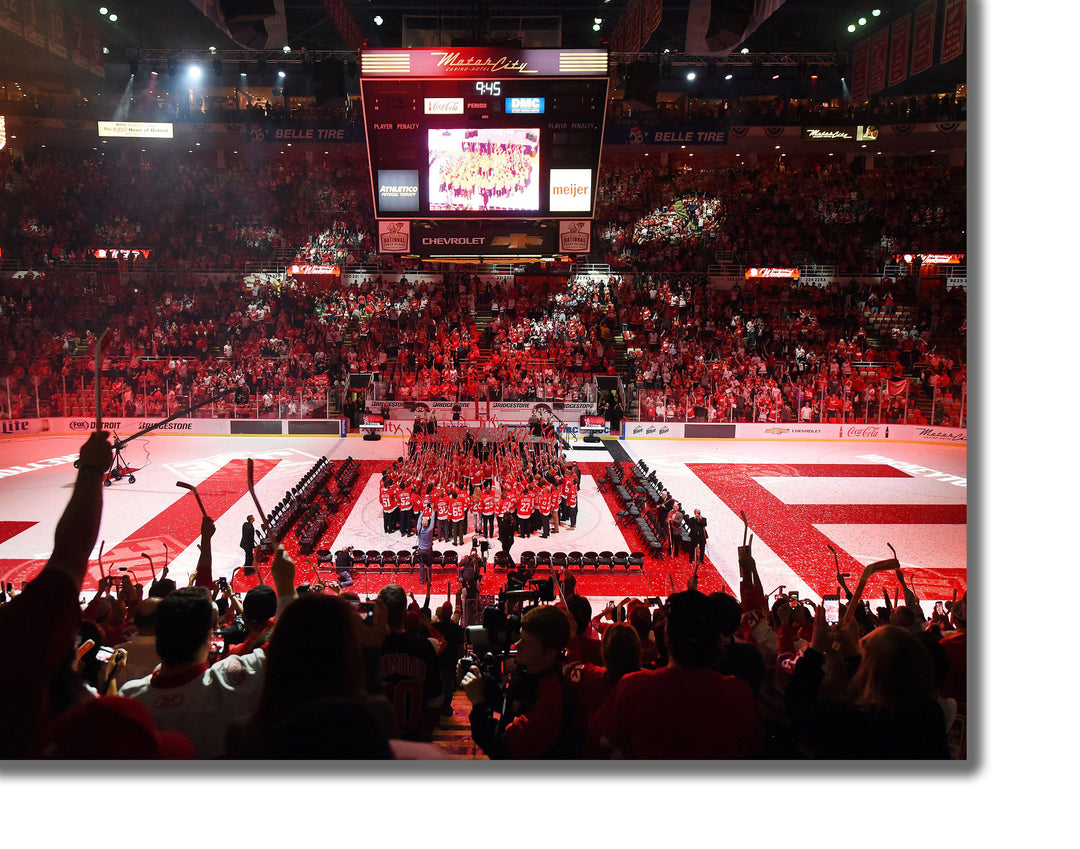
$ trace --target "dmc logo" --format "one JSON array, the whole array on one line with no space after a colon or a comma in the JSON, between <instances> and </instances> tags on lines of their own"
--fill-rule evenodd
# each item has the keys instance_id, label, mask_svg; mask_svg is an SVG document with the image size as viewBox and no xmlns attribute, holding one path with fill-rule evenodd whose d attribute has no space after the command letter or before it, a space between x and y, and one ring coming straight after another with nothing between
<instances>
[{"instance_id":1,"label":"dmc logo","mask_svg":"<svg viewBox=\"0 0 1080 849\"><path fill-rule=\"evenodd\" d=\"M15 433L29 430L29 422L17 420L15 421L6 421L0 422L0 427L3 433Z\"/></svg>"},{"instance_id":2,"label":"dmc logo","mask_svg":"<svg viewBox=\"0 0 1080 849\"><path fill-rule=\"evenodd\" d=\"M782 434L788 432L788 428L773 427L765 430L765 433L772 434Z\"/></svg>"},{"instance_id":3,"label":"dmc logo","mask_svg":"<svg viewBox=\"0 0 1080 849\"><path fill-rule=\"evenodd\" d=\"M848 437L865 438L878 438L881 434L881 428L874 426L865 426L861 427L849 427L846 434Z\"/></svg>"}]
</instances>

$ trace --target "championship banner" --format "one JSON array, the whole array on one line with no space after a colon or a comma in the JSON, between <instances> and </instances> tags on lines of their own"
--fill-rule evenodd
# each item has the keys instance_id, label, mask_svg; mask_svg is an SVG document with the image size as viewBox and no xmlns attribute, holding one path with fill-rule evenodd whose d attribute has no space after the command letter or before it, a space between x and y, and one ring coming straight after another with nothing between
<instances>
[{"instance_id":1,"label":"championship banner","mask_svg":"<svg viewBox=\"0 0 1080 849\"><path fill-rule=\"evenodd\" d=\"M22 0L22 18L21 16L23 38L28 42L43 49L46 45L46 22L44 0Z\"/></svg>"},{"instance_id":2,"label":"championship banner","mask_svg":"<svg viewBox=\"0 0 1080 849\"><path fill-rule=\"evenodd\" d=\"M865 39L855 46L852 55L852 64L851 99L856 102L860 102L866 100L868 96L868 84L870 53L870 39Z\"/></svg>"},{"instance_id":3,"label":"championship banner","mask_svg":"<svg viewBox=\"0 0 1080 849\"><path fill-rule=\"evenodd\" d=\"M889 86L894 86L903 82L907 77L911 40L911 29L912 15L909 13L893 23L890 29L891 38L888 82Z\"/></svg>"},{"instance_id":4,"label":"championship banner","mask_svg":"<svg viewBox=\"0 0 1080 849\"><path fill-rule=\"evenodd\" d=\"M869 94L875 94L883 89L886 81L889 41L889 31L883 28L871 37L870 56L869 87Z\"/></svg>"},{"instance_id":5,"label":"championship banner","mask_svg":"<svg viewBox=\"0 0 1080 849\"><path fill-rule=\"evenodd\" d=\"M22 25L19 13L19 0L0 0L0 28L4 29L18 36L22 36Z\"/></svg>"},{"instance_id":6,"label":"championship banner","mask_svg":"<svg viewBox=\"0 0 1080 849\"><path fill-rule=\"evenodd\" d=\"M920 7L915 11L912 45L910 75L914 76L930 68L933 63L933 51L935 27L936 5L936 0L930 0Z\"/></svg>"},{"instance_id":7,"label":"championship banner","mask_svg":"<svg viewBox=\"0 0 1080 849\"><path fill-rule=\"evenodd\" d=\"M943 64L957 58L963 53L966 24L966 5L965 0L946 0L939 62Z\"/></svg>"},{"instance_id":8,"label":"championship banner","mask_svg":"<svg viewBox=\"0 0 1080 849\"><path fill-rule=\"evenodd\" d=\"M69 20L71 37L71 59L74 64L85 70L90 70L90 60L88 52L89 44L89 30L86 19L81 15L72 12Z\"/></svg>"},{"instance_id":9,"label":"championship banner","mask_svg":"<svg viewBox=\"0 0 1080 849\"><path fill-rule=\"evenodd\" d=\"M48 49L50 53L66 60L68 56L67 33L64 9L57 0L49 0L47 8L48 20Z\"/></svg>"}]
</instances>

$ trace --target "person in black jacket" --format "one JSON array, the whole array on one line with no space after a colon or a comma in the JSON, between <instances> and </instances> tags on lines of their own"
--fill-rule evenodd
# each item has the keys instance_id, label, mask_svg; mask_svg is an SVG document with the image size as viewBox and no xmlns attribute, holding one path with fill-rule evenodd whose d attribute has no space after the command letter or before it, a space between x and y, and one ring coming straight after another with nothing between
<instances>
[{"instance_id":1,"label":"person in black jacket","mask_svg":"<svg viewBox=\"0 0 1080 849\"><path fill-rule=\"evenodd\" d=\"M253 571L253 564L255 541L254 516L248 515L242 527L241 539L239 544L245 554L245 560L243 565L245 574L251 574Z\"/></svg>"},{"instance_id":2,"label":"person in black jacket","mask_svg":"<svg viewBox=\"0 0 1080 849\"><path fill-rule=\"evenodd\" d=\"M706 542L708 535L706 530L707 520L701 514L700 509L695 509L693 515L685 519L685 524L688 528L689 542L689 560L691 565L702 565L703 561Z\"/></svg>"}]
</instances>

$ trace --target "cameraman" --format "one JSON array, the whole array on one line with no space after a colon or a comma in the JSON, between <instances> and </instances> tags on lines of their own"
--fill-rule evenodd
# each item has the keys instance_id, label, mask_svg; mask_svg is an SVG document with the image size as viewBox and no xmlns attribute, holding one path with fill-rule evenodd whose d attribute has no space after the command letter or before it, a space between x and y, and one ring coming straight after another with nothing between
<instances>
[{"instance_id":1,"label":"cameraman","mask_svg":"<svg viewBox=\"0 0 1080 849\"><path fill-rule=\"evenodd\" d=\"M580 757L580 748L575 742L572 700L561 675L563 654L571 634L570 623L564 611L552 606L539 606L528 611L522 619L520 639L516 643L516 666L505 689L500 686L498 699L485 696L486 682L477 666L472 665L462 680L462 688L472 704L470 723L473 740L489 758L522 760L544 758L568 759ZM500 715L497 721L493 715L497 709ZM501 701L494 706L490 701Z\"/></svg>"}]
</instances>

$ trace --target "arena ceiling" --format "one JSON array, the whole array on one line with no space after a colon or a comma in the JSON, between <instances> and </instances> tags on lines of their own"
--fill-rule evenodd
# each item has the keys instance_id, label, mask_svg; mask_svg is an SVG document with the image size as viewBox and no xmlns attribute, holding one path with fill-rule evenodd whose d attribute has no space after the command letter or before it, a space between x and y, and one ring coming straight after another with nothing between
<instances>
[{"instance_id":1,"label":"arena ceiling","mask_svg":"<svg viewBox=\"0 0 1080 849\"><path fill-rule=\"evenodd\" d=\"M66 0L67 13L80 15L100 26L104 46L108 49L105 78L126 80L129 58L141 50L234 50L257 47L276 49L287 43L294 52L347 51L361 38L371 47L421 46L435 43L450 44L453 37L477 44L543 29L554 42L543 46L588 47L607 45L621 17L635 0L564 0L548 6L525 0L492 3L475 0L423 0L407 3L390 0ZM760 23L747 36L716 55L746 46L752 53L848 53L865 32L848 33L847 26L864 16L870 26L887 22L917 7L926 0L889 0L879 7L867 0L663 0L660 24L639 52L702 55L700 24L713 15L727 14L734 21L751 21L755 8ZM0 80L78 82L78 69L0 29ZM231 8L255 14L273 7L276 15L257 21L234 20L229 27L224 22L222 12ZM599 32L592 29L596 18L603 20Z\"/></svg>"}]
</instances>

